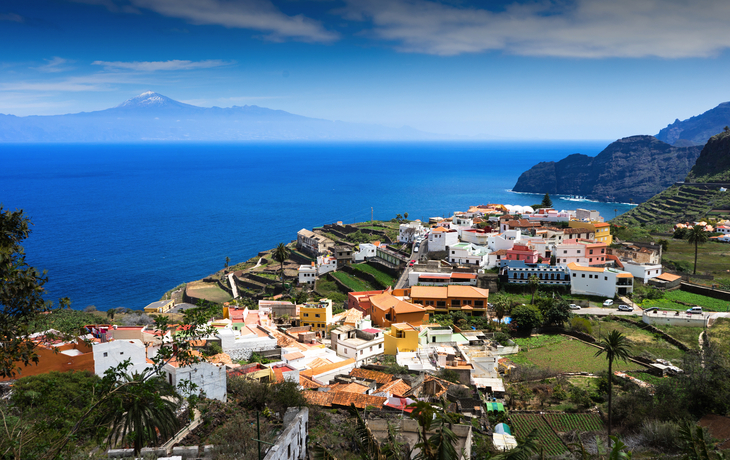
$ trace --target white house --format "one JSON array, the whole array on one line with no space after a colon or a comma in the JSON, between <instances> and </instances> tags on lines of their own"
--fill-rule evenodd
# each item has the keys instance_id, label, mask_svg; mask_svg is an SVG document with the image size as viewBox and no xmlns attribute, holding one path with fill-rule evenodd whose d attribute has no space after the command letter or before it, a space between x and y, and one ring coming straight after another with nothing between
<instances>
[{"instance_id":1,"label":"white house","mask_svg":"<svg viewBox=\"0 0 730 460\"><path fill-rule=\"evenodd\" d=\"M376 246L371 243L360 243L358 252L353 252L353 262L361 262L367 260L376 256Z\"/></svg>"},{"instance_id":2,"label":"white house","mask_svg":"<svg viewBox=\"0 0 730 460\"><path fill-rule=\"evenodd\" d=\"M463 229L461 233L460 237L463 242L471 243L482 246L487 246L489 237L492 233L486 230L482 229Z\"/></svg>"},{"instance_id":3,"label":"white house","mask_svg":"<svg viewBox=\"0 0 730 460\"><path fill-rule=\"evenodd\" d=\"M203 361L192 365L183 367L179 367L175 361L164 365L163 370L169 383L175 386L186 380L196 385L198 387L192 392L196 394L203 392L207 398L226 401L227 390L226 385L227 377L225 365L218 363L211 363ZM182 391L183 396L188 396L188 392Z\"/></svg>"},{"instance_id":4,"label":"white house","mask_svg":"<svg viewBox=\"0 0 730 460\"><path fill-rule=\"evenodd\" d=\"M642 280L645 285L651 278L654 278L662 274L662 264L642 264L631 261L623 262L625 272L631 273L635 279Z\"/></svg>"},{"instance_id":5,"label":"white house","mask_svg":"<svg viewBox=\"0 0 730 460\"><path fill-rule=\"evenodd\" d=\"M571 293L575 295L588 295L612 298L618 295L624 295L633 292L633 275L628 272L623 272L608 268L582 266L575 263L569 263L567 266L570 276L571 286Z\"/></svg>"},{"instance_id":6,"label":"white house","mask_svg":"<svg viewBox=\"0 0 730 460\"><path fill-rule=\"evenodd\" d=\"M129 339L125 340L113 340L101 343L94 342L92 347L94 363L94 371L96 375L103 377L105 371L110 368L117 366L126 360L131 360L131 365L127 370L128 373L141 373L148 367L146 349L144 343L139 339Z\"/></svg>"},{"instance_id":7,"label":"white house","mask_svg":"<svg viewBox=\"0 0 730 460\"><path fill-rule=\"evenodd\" d=\"M446 248L458 243L458 232L454 229L447 229L439 226L431 231L428 236L428 250L431 252L442 251L446 251Z\"/></svg>"},{"instance_id":8,"label":"white house","mask_svg":"<svg viewBox=\"0 0 730 460\"><path fill-rule=\"evenodd\" d=\"M349 325L335 328L331 333L331 347L341 357L355 359L357 368L366 363L371 359L384 353L383 342L384 344L384 334L382 330L370 327L363 329L357 329Z\"/></svg>"},{"instance_id":9,"label":"white house","mask_svg":"<svg viewBox=\"0 0 730 460\"><path fill-rule=\"evenodd\" d=\"M337 269L337 259L329 255L323 256L317 256L317 274L320 276L326 273L338 270Z\"/></svg>"},{"instance_id":10,"label":"white house","mask_svg":"<svg viewBox=\"0 0 730 460\"><path fill-rule=\"evenodd\" d=\"M589 260L586 252L586 248L585 244L578 243L576 240L567 240L564 242L556 245L553 253L556 257L556 262L562 264L575 263L588 266Z\"/></svg>"},{"instance_id":11,"label":"white house","mask_svg":"<svg viewBox=\"0 0 730 460\"><path fill-rule=\"evenodd\" d=\"M480 247L470 243L459 243L449 247L448 259L450 263L454 263L466 265L474 265L480 267L486 266L488 261L487 259L489 252L486 248Z\"/></svg>"},{"instance_id":12,"label":"white house","mask_svg":"<svg viewBox=\"0 0 730 460\"><path fill-rule=\"evenodd\" d=\"M507 230L500 233L493 233L488 236L487 245L490 251L508 250L513 248L514 244L522 240L522 233L518 230Z\"/></svg>"},{"instance_id":13,"label":"white house","mask_svg":"<svg viewBox=\"0 0 730 460\"><path fill-rule=\"evenodd\" d=\"M299 270L298 268L299 284L301 285L305 284L314 285L316 280L317 272L317 267L314 265L300 265Z\"/></svg>"},{"instance_id":14,"label":"white house","mask_svg":"<svg viewBox=\"0 0 730 460\"><path fill-rule=\"evenodd\" d=\"M427 230L422 226L420 221L412 221L414 222L404 223L399 225L399 232L398 241L401 243L407 243L409 244L415 242L419 238L424 236Z\"/></svg>"}]
</instances>

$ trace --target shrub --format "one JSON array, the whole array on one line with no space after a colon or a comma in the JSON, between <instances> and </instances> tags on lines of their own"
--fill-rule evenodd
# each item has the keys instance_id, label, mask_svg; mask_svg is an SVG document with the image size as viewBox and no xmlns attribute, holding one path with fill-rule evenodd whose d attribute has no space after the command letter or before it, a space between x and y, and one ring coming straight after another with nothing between
<instances>
[{"instance_id":1,"label":"shrub","mask_svg":"<svg viewBox=\"0 0 730 460\"><path fill-rule=\"evenodd\" d=\"M581 317L573 317L571 320L571 329L577 332L580 332L588 334L592 334L592 326L589 320Z\"/></svg>"},{"instance_id":2,"label":"shrub","mask_svg":"<svg viewBox=\"0 0 730 460\"><path fill-rule=\"evenodd\" d=\"M207 350L210 355L216 355L222 353L223 353L222 346L217 342L209 342L207 345Z\"/></svg>"}]
</instances>

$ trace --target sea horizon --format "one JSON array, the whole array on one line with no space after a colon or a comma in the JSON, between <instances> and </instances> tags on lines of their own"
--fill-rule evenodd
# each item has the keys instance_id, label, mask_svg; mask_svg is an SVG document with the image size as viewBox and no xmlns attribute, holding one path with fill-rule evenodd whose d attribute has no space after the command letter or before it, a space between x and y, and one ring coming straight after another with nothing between
<instances>
[{"instance_id":1,"label":"sea horizon","mask_svg":"<svg viewBox=\"0 0 730 460\"><path fill-rule=\"evenodd\" d=\"M557 161L574 152L595 156L611 141L560 141L299 142L193 143L166 142L103 144L0 144L0 159L6 166L0 174L0 202L6 210L23 209L35 225L24 245L29 265L48 271L47 300L69 297L75 310L94 305L101 311L119 307L140 309L179 284L199 279L223 268L227 256L232 264L248 260L259 252L296 239L296 231L338 221L348 223L369 221L372 206L375 220L387 220L408 211L410 220L449 215L473 205L492 203L527 205L539 203L542 195L510 192L520 174L540 161ZM607 221L631 208L630 204L570 201L558 195L552 198L556 209L590 208L598 210Z\"/></svg>"}]
</instances>

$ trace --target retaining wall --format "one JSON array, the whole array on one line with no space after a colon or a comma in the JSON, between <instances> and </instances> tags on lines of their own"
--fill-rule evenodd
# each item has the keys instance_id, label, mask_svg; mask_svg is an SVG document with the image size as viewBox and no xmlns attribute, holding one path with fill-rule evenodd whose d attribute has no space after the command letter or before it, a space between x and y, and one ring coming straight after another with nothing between
<instances>
[{"instance_id":1,"label":"retaining wall","mask_svg":"<svg viewBox=\"0 0 730 460\"><path fill-rule=\"evenodd\" d=\"M690 283L683 282L679 285L681 290L714 298L727 301L730 301L730 292L723 290L710 288L710 287L703 286Z\"/></svg>"}]
</instances>

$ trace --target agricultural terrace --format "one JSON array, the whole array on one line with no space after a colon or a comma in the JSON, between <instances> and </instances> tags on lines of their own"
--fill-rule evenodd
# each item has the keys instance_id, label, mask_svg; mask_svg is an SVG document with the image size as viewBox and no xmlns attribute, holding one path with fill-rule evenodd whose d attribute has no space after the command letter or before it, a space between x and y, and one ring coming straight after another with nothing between
<instances>
[{"instance_id":1,"label":"agricultural terrace","mask_svg":"<svg viewBox=\"0 0 730 460\"><path fill-rule=\"evenodd\" d=\"M354 270L362 272L367 273L375 277L375 278L381 286L381 288L386 288L390 286L395 286L397 279L371 265L365 264L356 264L351 266Z\"/></svg>"},{"instance_id":2,"label":"agricultural terrace","mask_svg":"<svg viewBox=\"0 0 730 460\"><path fill-rule=\"evenodd\" d=\"M201 281L187 283L186 290L187 294L192 297L206 300L215 303L222 304L232 299L230 294L222 289L215 283L208 283Z\"/></svg>"},{"instance_id":3,"label":"agricultural terrace","mask_svg":"<svg viewBox=\"0 0 730 460\"><path fill-rule=\"evenodd\" d=\"M698 254L697 273L702 274L707 273L715 276L715 279L710 283L717 284L721 284L730 283L730 274L727 272L728 266L727 260L730 255L730 247L726 243L712 242L712 241L698 247ZM663 260L667 260L685 262L693 266L694 262L694 245L689 243L685 240L681 240L671 239L668 250L663 252ZM708 284L708 280L693 279L692 281L701 284Z\"/></svg>"},{"instance_id":4,"label":"agricultural terrace","mask_svg":"<svg viewBox=\"0 0 730 460\"><path fill-rule=\"evenodd\" d=\"M597 373L607 370L607 363L605 357L594 357L597 349L578 340L568 338L561 336L537 336L529 339L517 339L516 341L520 347L520 353L511 356L512 361L516 364L524 366L532 366L552 370L559 373L572 372L582 372ZM630 362L614 361L613 370L625 370L636 369L638 365Z\"/></svg>"},{"instance_id":5,"label":"agricultural terrace","mask_svg":"<svg viewBox=\"0 0 730 460\"><path fill-rule=\"evenodd\" d=\"M702 295L692 293L680 290L665 292L664 298L670 300L687 303L693 305L701 306L705 309L713 311L729 311L730 302Z\"/></svg>"},{"instance_id":6,"label":"agricultural terrace","mask_svg":"<svg viewBox=\"0 0 730 460\"><path fill-rule=\"evenodd\" d=\"M724 356L728 356L730 353L730 318L720 318L715 321L712 327L707 330L707 334L709 338L711 345L721 352Z\"/></svg>"},{"instance_id":7,"label":"agricultural terrace","mask_svg":"<svg viewBox=\"0 0 730 460\"><path fill-rule=\"evenodd\" d=\"M361 279L355 277L347 273L340 271L336 271L334 272L330 272L330 275L336 279L341 282L346 286L356 292L361 291L366 291L375 290L375 288L365 281Z\"/></svg>"},{"instance_id":8,"label":"agricultural terrace","mask_svg":"<svg viewBox=\"0 0 730 460\"><path fill-rule=\"evenodd\" d=\"M563 414L557 413L535 414L514 414L510 414L510 425L513 429L513 434L518 437L524 438L536 429L541 446L546 454L552 456L561 455L568 450L566 445L556 433L567 433L575 430L580 433L587 432L598 432L603 430L603 422L598 414Z\"/></svg>"}]
</instances>

